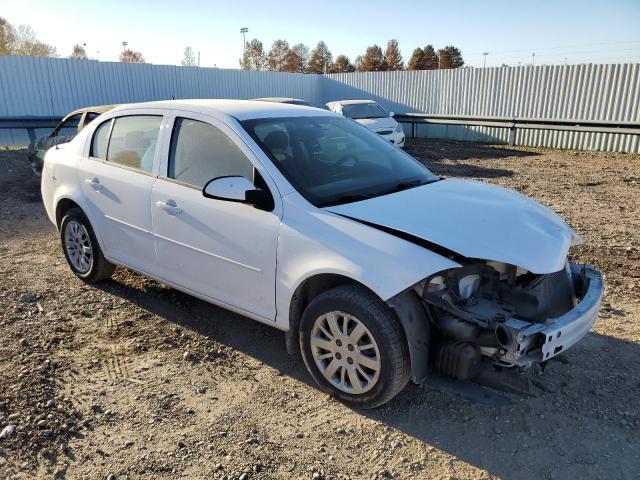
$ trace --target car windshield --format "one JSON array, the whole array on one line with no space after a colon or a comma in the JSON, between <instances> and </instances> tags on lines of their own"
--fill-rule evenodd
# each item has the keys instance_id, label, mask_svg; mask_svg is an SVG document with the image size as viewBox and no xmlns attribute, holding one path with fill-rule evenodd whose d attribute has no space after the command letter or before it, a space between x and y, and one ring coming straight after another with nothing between
<instances>
[{"instance_id":1,"label":"car windshield","mask_svg":"<svg viewBox=\"0 0 640 480\"><path fill-rule=\"evenodd\" d=\"M343 117L310 116L286 118L246 120L240 123L271 159L280 171L307 200L319 207L347 203L387 194L437 181L437 177L415 159L357 123Z\"/></svg>"},{"instance_id":2,"label":"car windshield","mask_svg":"<svg viewBox=\"0 0 640 480\"><path fill-rule=\"evenodd\" d=\"M347 117L354 119L383 118L390 116L381 106L376 103L361 103L359 104L348 104L342 105L342 114Z\"/></svg>"}]
</instances>

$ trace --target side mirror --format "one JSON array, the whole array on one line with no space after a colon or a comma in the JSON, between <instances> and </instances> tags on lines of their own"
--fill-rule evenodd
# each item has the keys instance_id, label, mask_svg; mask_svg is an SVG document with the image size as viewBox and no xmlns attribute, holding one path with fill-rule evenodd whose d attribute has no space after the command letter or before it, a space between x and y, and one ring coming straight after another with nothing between
<instances>
[{"instance_id":1,"label":"side mirror","mask_svg":"<svg viewBox=\"0 0 640 480\"><path fill-rule=\"evenodd\" d=\"M206 183L203 189L203 196L208 198L249 204L261 210L271 211L274 206L273 198L268 191L256 188L253 183L244 177L240 176L227 176L215 178Z\"/></svg>"},{"instance_id":2,"label":"side mirror","mask_svg":"<svg viewBox=\"0 0 640 480\"><path fill-rule=\"evenodd\" d=\"M390 111L389 114L390 117L394 117L395 113L392 111Z\"/></svg>"}]
</instances>

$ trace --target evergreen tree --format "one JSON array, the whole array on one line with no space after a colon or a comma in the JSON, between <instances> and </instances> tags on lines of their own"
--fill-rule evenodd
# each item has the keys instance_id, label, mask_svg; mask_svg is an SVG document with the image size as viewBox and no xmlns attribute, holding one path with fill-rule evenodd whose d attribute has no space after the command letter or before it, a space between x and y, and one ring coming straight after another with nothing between
<instances>
[{"instance_id":1,"label":"evergreen tree","mask_svg":"<svg viewBox=\"0 0 640 480\"><path fill-rule=\"evenodd\" d=\"M333 63L333 57L328 47L324 41L319 41L315 49L311 53L309 61L308 70L309 73L313 73L320 74L329 72Z\"/></svg>"},{"instance_id":2,"label":"evergreen tree","mask_svg":"<svg viewBox=\"0 0 640 480\"><path fill-rule=\"evenodd\" d=\"M433 46L429 44L425 47L423 51L424 55L424 65L423 69L429 70L438 69L438 57L435 50Z\"/></svg>"},{"instance_id":3,"label":"evergreen tree","mask_svg":"<svg viewBox=\"0 0 640 480\"><path fill-rule=\"evenodd\" d=\"M403 61L398 44L397 39L393 39L388 41L387 47L385 51L384 58L387 66L387 70L391 71L395 71L404 70L404 65Z\"/></svg>"},{"instance_id":4,"label":"evergreen tree","mask_svg":"<svg viewBox=\"0 0 640 480\"><path fill-rule=\"evenodd\" d=\"M309 59L309 48L302 43L292 46L285 60L283 71L295 73L302 73L306 72Z\"/></svg>"},{"instance_id":5,"label":"evergreen tree","mask_svg":"<svg viewBox=\"0 0 640 480\"><path fill-rule=\"evenodd\" d=\"M425 69L425 53L422 48L417 47L413 52L408 64L407 69L411 71L420 70Z\"/></svg>"},{"instance_id":6,"label":"evergreen tree","mask_svg":"<svg viewBox=\"0 0 640 480\"><path fill-rule=\"evenodd\" d=\"M336 59L331 69L330 68L330 73L350 73L355 71L354 65L350 62L348 57L344 55L339 55Z\"/></svg>"},{"instance_id":7,"label":"evergreen tree","mask_svg":"<svg viewBox=\"0 0 640 480\"><path fill-rule=\"evenodd\" d=\"M381 48L376 44L367 48L365 54L362 58L361 66L360 67L361 71L383 71L387 70L387 65Z\"/></svg>"},{"instance_id":8,"label":"evergreen tree","mask_svg":"<svg viewBox=\"0 0 640 480\"><path fill-rule=\"evenodd\" d=\"M453 46L448 46L438 51L438 68L443 69L449 69L462 67L464 63L460 50Z\"/></svg>"}]
</instances>

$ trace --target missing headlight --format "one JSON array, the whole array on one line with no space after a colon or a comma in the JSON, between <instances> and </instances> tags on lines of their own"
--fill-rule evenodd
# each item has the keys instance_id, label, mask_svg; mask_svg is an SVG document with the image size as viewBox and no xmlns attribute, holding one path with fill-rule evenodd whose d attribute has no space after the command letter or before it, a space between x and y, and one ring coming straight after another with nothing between
<instances>
[{"instance_id":1,"label":"missing headlight","mask_svg":"<svg viewBox=\"0 0 640 480\"><path fill-rule=\"evenodd\" d=\"M481 279L480 275L469 275L460 279L458 286L461 299L468 300L476 294L480 285Z\"/></svg>"}]
</instances>

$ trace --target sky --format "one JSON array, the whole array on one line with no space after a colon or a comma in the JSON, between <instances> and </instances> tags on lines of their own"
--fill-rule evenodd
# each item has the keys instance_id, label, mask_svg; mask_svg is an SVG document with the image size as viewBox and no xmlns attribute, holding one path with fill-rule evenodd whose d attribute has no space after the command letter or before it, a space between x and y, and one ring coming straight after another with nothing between
<instances>
[{"instance_id":1,"label":"sky","mask_svg":"<svg viewBox=\"0 0 640 480\"><path fill-rule=\"evenodd\" d=\"M284 38L291 44L303 43L312 48L322 39L327 43L334 56L345 54L352 60L374 42L384 48L389 39L397 39L406 63L415 47L433 44L436 49L452 44L461 50L466 63L475 67L527 64L621 63L640 62L640 0L510 0L451 0L447 1L389 0L348 1L318 0L313 2L285 0L200 1L194 0L129 0L74 1L70 0L0 0L0 15L14 25L27 24L35 30L38 39L56 47L60 56L69 56L74 43L85 44L88 56L104 61L117 61L124 40L133 49L141 52L148 63L180 65L186 45L200 53L201 67L237 68L243 45L240 27L249 27L248 39L259 38L267 51L275 39Z\"/></svg>"}]
</instances>

